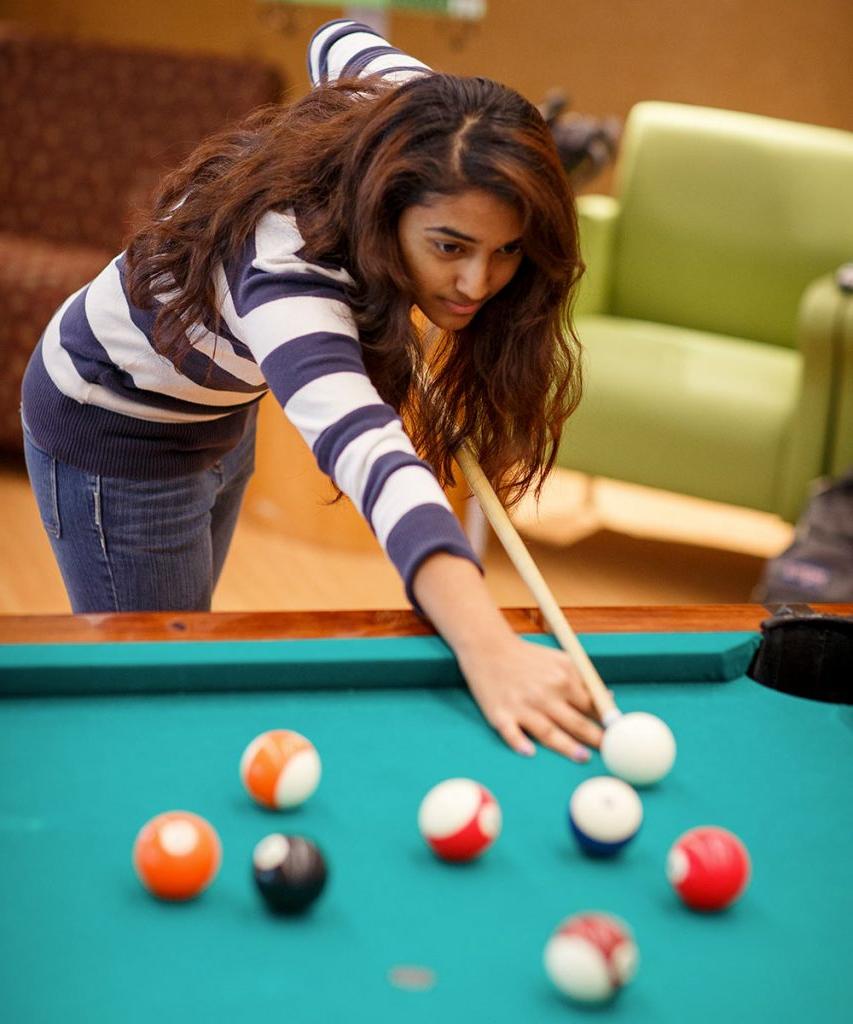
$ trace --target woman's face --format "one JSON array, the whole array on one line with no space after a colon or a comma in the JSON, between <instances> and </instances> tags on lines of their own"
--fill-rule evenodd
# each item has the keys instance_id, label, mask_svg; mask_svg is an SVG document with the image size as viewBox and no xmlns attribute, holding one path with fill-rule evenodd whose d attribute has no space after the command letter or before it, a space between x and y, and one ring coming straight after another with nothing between
<instances>
[{"instance_id":1,"label":"woman's face","mask_svg":"<svg viewBox=\"0 0 853 1024\"><path fill-rule=\"evenodd\" d=\"M398 227L398 237L407 272L414 283L413 301L433 324L446 330L460 330L470 322L481 307L510 281L522 260L521 238L522 220L514 206L486 191L473 189L450 196L435 195L423 203L408 207L401 216Z\"/></svg>"}]
</instances>

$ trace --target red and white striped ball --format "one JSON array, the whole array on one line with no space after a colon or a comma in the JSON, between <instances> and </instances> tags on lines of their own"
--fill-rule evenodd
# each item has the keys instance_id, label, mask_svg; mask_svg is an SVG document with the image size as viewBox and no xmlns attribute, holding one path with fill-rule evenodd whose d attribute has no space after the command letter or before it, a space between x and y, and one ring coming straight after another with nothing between
<instances>
[{"instance_id":1,"label":"red and white striped ball","mask_svg":"<svg viewBox=\"0 0 853 1024\"><path fill-rule=\"evenodd\" d=\"M557 989L574 1000L588 1004L602 1003L610 999L635 976L638 964L638 950L631 931L627 924L619 918L600 912L583 912L564 920L547 942L544 953L544 966L548 976Z\"/></svg>"},{"instance_id":2,"label":"red and white striped ball","mask_svg":"<svg viewBox=\"0 0 853 1024\"><path fill-rule=\"evenodd\" d=\"M721 910L735 902L745 890L751 877L751 861L747 848L738 837L726 829L716 826L701 826L688 831L678 838L669 851L666 870L669 881L684 903L692 909L703 911Z\"/></svg>"},{"instance_id":3,"label":"red and white striped ball","mask_svg":"<svg viewBox=\"0 0 853 1024\"><path fill-rule=\"evenodd\" d=\"M443 781L432 788L422 800L418 815L418 826L423 837L437 855L446 861L459 862L470 861L488 849L500 834L502 822L501 810L494 796L484 785L467 778L452 778Z\"/></svg>"},{"instance_id":4,"label":"red and white striped ball","mask_svg":"<svg viewBox=\"0 0 853 1024\"><path fill-rule=\"evenodd\" d=\"M309 798L317 788L321 775L321 762L316 748L306 737L292 730L277 729L264 732L251 741L243 753L240 763L240 776L246 791L259 803L269 808L283 809L296 807Z\"/></svg>"}]
</instances>

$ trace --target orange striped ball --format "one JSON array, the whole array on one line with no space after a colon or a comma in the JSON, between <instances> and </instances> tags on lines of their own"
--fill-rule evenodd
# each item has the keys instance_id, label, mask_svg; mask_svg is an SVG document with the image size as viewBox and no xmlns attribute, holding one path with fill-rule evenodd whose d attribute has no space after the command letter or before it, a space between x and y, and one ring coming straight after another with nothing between
<instances>
[{"instance_id":1,"label":"orange striped ball","mask_svg":"<svg viewBox=\"0 0 853 1024\"><path fill-rule=\"evenodd\" d=\"M240 763L240 775L244 786L253 799L265 807L277 809L293 808L301 804L311 796L318 786L321 775L321 763L317 750L309 740L295 731L280 729L264 732L251 741L243 753Z\"/></svg>"}]
</instances>

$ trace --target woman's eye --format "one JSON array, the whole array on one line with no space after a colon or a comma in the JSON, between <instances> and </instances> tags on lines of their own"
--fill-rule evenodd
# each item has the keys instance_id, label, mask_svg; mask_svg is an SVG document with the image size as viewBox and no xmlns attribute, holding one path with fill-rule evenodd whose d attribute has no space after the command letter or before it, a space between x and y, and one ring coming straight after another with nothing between
<instances>
[{"instance_id":1,"label":"woman's eye","mask_svg":"<svg viewBox=\"0 0 853 1024\"><path fill-rule=\"evenodd\" d=\"M511 243L503 247L499 250L502 254L511 256L518 255L521 251L521 243Z\"/></svg>"},{"instance_id":2,"label":"woman's eye","mask_svg":"<svg viewBox=\"0 0 853 1024\"><path fill-rule=\"evenodd\" d=\"M461 247L456 243L441 241L436 241L436 245L439 251L440 252L445 255L454 255L461 252Z\"/></svg>"}]
</instances>

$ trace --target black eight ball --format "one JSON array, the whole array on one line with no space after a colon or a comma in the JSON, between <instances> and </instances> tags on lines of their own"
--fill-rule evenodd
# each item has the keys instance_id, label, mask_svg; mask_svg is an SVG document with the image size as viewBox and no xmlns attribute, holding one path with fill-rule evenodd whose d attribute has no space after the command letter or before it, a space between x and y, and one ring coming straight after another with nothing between
<instances>
[{"instance_id":1,"label":"black eight ball","mask_svg":"<svg viewBox=\"0 0 853 1024\"><path fill-rule=\"evenodd\" d=\"M328 874L325 860L317 845L304 837L274 833L261 840L255 848L253 855L253 872L256 885L268 908L276 914L298 914L306 910L317 898L324 889Z\"/></svg>"}]
</instances>

